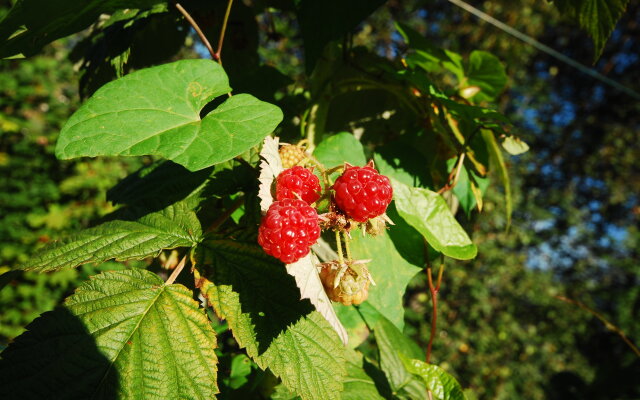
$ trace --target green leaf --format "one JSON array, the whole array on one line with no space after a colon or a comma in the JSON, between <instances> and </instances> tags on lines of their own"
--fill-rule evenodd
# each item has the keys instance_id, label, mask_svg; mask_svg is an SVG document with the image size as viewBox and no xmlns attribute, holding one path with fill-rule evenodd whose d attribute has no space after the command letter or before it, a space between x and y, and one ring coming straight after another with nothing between
<instances>
[{"instance_id":1,"label":"green leaf","mask_svg":"<svg viewBox=\"0 0 640 400\"><path fill-rule=\"evenodd\" d=\"M457 53L437 47L421 34L407 25L402 23L396 23L395 26L409 47L415 51L415 54L411 54L406 58L409 65L413 67L418 66L429 72L433 72L444 68L455 74L459 79L464 75L462 61L462 57Z\"/></svg>"},{"instance_id":2,"label":"green leaf","mask_svg":"<svg viewBox=\"0 0 640 400\"><path fill-rule=\"evenodd\" d=\"M505 209L507 221L506 228L508 230L511 222L512 208L512 199L510 179L507 167L500 148L492 131L483 129L482 131L482 135L487 145L490 156L494 161L497 168L504 187L505 195Z\"/></svg>"},{"instance_id":3,"label":"green leaf","mask_svg":"<svg viewBox=\"0 0 640 400\"><path fill-rule=\"evenodd\" d=\"M133 0L125 2L118 0L96 0L78 1L56 0L18 0L9 13L0 23L0 59L20 54L27 56L35 54L45 45L55 40L69 35L87 28L102 14L110 14L121 8L149 8L155 4L163 2L162 0Z\"/></svg>"},{"instance_id":4,"label":"green leaf","mask_svg":"<svg viewBox=\"0 0 640 400\"><path fill-rule=\"evenodd\" d=\"M460 202L460 205L465 212L467 216L469 216L478 203L476 194L474 194L474 187L480 191L480 194L484 194L489 184L489 179L478 176L474 171L463 165L459 175L458 180L452 191ZM447 160L448 173L452 171L456 164L457 158ZM469 177L471 174L471 180Z\"/></svg>"},{"instance_id":5,"label":"green leaf","mask_svg":"<svg viewBox=\"0 0 640 400\"><path fill-rule=\"evenodd\" d=\"M381 400L385 398L380 395L373 379L367 373L364 368L364 360L362 354L354 350L349 350L346 352L347 358L347 375L344 380L344 390L342 393L341 400Z\"/></svg>"},{"instance_id":6,"label":"green leaf","mask_svg":"<svg viewBox=\"0 0 640 400\"><path fill-rule=\"evenodd\" d=\"M183 203L177 203L157 212L148 214L135 221L117 220L106 222L96 227L84 230L46 248L18 268L43 272L72 267L91 262L101 262L111 259L121 260L138 259L158 254L161 250L182 247L193 247L200 241L202 234L200 222L194 212Z\"/></svg>"},{"instance_id":7,"label":"green leaf","mask_svg":"<svg viewBox=\"0 0 640 400\"><path fill-rule=\"evenodd\" d=\"M402 330L404 326L404 315L403 298L409 281L422 269L406 261L398 250L386 231L375 237L368 235L364 238L358 231L354 234L351 243L351 249L353 256L357 259L371 259L367 266L376 284L370 286L368 301L395 325ZM395 229L391 225L390 230Z\"/></svg>"},{"instance_id":8,"label":"green leaf","mask_svg":"<svg viewBox=\"0 0 640 400\"><path fill-rule=\"evenodd\" d=\"M527 143L518 138L514 136L508 136L501 142L502 146L506 151L512 155L519 155L524 153L528 151L529 147Z\"/></svg>"},{"instance_id":9,"label":"green leaf","mask_svg":"<svg viewBox=\"0 0 640 400\"><path fill-rule=\"evenodd\" d=\"M297 0L296 5L296 12L304 42L305 60L307 73L311 73L318 59L321 55L326 45L331 41L338 40L353 29L370 14L384 3L384 0L353 0L346 2L339 0L327 0L323 1L307 0Z\"/></svg>"},{"instance_id":10,"label":"green leaf","mask_svg":"<svg viewBox=\"0 0 640 400\"><path fill-rule=\"evenodd\" d=\"M580 25L592 38L594 42L594 61L599 58L604 48L606 42L613 31L616 24L626 9L630 0L554 0L553 3L557 6L561 13L571 18L577 19Z\"/></svg>"},{"instance_id":11,"label":"green leaf","mask_svg":"<svg viewBox=\"0 0 640 400\"><path fill-rule=\"evenodd\" d=\"M192 298L192 292L181 285L166 285L157 275L145 270L129 270L103 273L82 284L66 302L66 308L42 316L29 326L29 330L9 346L2 354L0 372L3 382L0 393L3 398L35 398L164 399L173 398L212 399L217 391L217 366L215 334L202 310Z\"/></svg>"},{"instance_id":12,"label":"green leaf","mask_svg":"<svg viewBox=\"0 0 640 400\"><path fill-rule=\"evenodd\" d=\"M465 260L474 258L477 253L477 248L452 214L443 198L438 194L426 189L410 187L392 179L396 209L401 217L423 235L429 244L436 250L447 256L458 259Z\"/></svg>"},{"instance_id":13,"label":"green leaf","mask_svg":"<svg viewBox=\"0 0 640 400\"><path fill-rule=\"evenodd\" d=\"M352 134L347 132L342 132L335 135L327 137L315 148L313 155L327 168L332 168L337 166L341 166L346 162L358 166L364 166L366 163L363 147L359 140Z\"/></svg>"},{"instance_id":14,"label":"green leaf","mask_svg":"<svg viewBox=\"0 0 640 400\"><path fill-rule=\"evenodd\" d=\"M291 276L287 274L283 265L275 259L265 254L257 244L214 236L197 248L200 261L195 272L197 285L213 307L219 317L226 319L237 342L262 369L269 368L289 388L305 399L338 399L343 388L342 380L346 374L344 354L345 349L336 333L320 313L314 311L308 300L300 301L300 292Z\"/></svg>"},{"instance_id":15,"label":"green leaf","mask_svg":"<svg viewBox=\"0 0 640 400\"><path fill-rule=\"evenodd\" d=\"M424 353L416 344L403 334L398 328L375 309L368 304L364 303L360 308L368 324L372 327L380 356L380 367L387 377L392 389L394 393L403 394L409 398L414 399L418 399L425 398L426 390L422 381L417 378L407 371L400 357L415 359L420 359L424 358Z\"/></svg>"},{"instance_id":16,"label":"green leaf","mask_svg":"<svg viewBox=\"0 0 640 400\"><path fill-rule=\"evenodd\" d=\"M499 59L489 52L476 50L471 53L468 65L465 72L466 78L466 86L476 86L481 89L472 99L477 102L484 101L493 101L504 89L508 80L505 69Z\"/></svg>"},{"instance_id":17,"label":"green leaf","mask_svg":"<svg viewBox=\"0 0 640 400\"><path fill-rule=\"evenodd\" d=\"M415 359L409 359L401 355L400 357L405 367L409 372L422 378L428 388L431 392L434 399L441 400L465 400L466 398L460 384L450 375L441 368L433 364L428 364L422 361Z\"/></svg>"},{"instance_id":18,"label":"green leaf","mask_svg":"<svg viewBox=\"0 0 640 400\"><path fill-rule=\"evenodd\" d=\"M201 119L200 112L213 99L231 91L225 72L217 63L209 60L184 60L138 71L103 86L73 115L62 129L56 148L57 158L66 159L84 156L115 155L133 156L140 155L157 155L170 159L192 171L196 171L230 159L258 144L267 135L272 132L282 119L282 113L278 107L259 100L248 94L240 94L229 98Z\"/></svg>"},{"instance_id":19,"label":"green leaf","mask_svg":"<svg viewBox=\"0 0 640 400\"><path fill-rule=\"evenodd\" d=\"M426 154L418 151L418 143L422 144L428 149L435 147L435 135L430 135L428 137L416 137L408 138L409 135L404 135L399 138L377 149L374 158L376 168L380 173L410 186L430 188L433 184L428 165L429 166L433 164L435 154L432 152Z\"/></svg>"}]
</instances>

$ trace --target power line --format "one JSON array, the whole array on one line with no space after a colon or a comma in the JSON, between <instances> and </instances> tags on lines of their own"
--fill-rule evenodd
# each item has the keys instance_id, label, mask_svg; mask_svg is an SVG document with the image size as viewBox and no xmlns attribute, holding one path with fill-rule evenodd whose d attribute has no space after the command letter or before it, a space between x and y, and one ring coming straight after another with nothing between
<instances>
[{"instance_id":1,"label":"power line","mask_svg":"<svg viewBox=\"0 0 640 400\"><path fill-rule=\"evenodd\" d=\"M610 86L640 101L640 94L633 90L603 75L591 68L589 68L552 48L521 32L502 22L461 0L446 0L507 33L520 40L553 57Z\"/></svg>"}]
</instances>

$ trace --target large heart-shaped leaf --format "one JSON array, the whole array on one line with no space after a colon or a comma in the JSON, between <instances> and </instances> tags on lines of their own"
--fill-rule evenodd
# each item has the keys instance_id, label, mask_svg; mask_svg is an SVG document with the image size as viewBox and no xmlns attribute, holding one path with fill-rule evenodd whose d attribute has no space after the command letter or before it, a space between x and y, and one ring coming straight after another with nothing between
<instances>
[{"instance_id":1,"label":"large heart-shaped leaf","mask_svg":"<svg viewBox=\"0 0 640 400\"><path fill-rule=\"evenodd\" d=\"M158 155L172 160L193 171L199 170L230 159L258 144L267 135L272 132L282 119L282 113L277 106L261 101L248 94L240 94L229 98L203 118L199 117L202 109L213 99L231 91L225 71L216 63L209 60L184 60L138 71L103 86L72 116L62 130L56 148L56 155L62 159L85 156L116 155L132 156L141 155Z\"/></svg>"},{"instance_id":2,"label":"large heart-shaped leaf","mask_svg":"<svg viewBox=\"0 0 640 400\"><path fill-rule=\"evenodd\" d=\"M110 399L117 398L140 399L212 399L217 391L217 366L215 333L203 312L192 298L192 292L181 285L167 285L156 275L144 269L103 273L82 284L66 302L66 308L41 316L30 325L28 331L17 339L2 354L0 365L0 398L78 398Z\"/></svg>"}]
</instances>

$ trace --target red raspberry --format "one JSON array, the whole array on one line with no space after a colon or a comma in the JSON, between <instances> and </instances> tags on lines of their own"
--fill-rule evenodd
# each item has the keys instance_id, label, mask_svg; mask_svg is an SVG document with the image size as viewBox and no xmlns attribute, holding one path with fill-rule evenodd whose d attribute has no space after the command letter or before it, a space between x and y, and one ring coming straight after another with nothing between
<instances>
[{"instance_id":1,"label":"red raspberry","mask_svg":"<svg viewBox=\"0 0 640 400\"><path fill-rule=\"evenodd\" d=\"M320 194L321 189L318 177L313 174L309 169L299 166L295 166L285 170L278 175L276 186L276 199L279 201L286 199L302 199L308 204L312 204L320 198Z\"/></svg>"},{"instance_id":2,"label":"red raspberry","mask_svg":"<svg viewBox=\"0 0 640 400\"><path fill-rule=\"evenodd\" d=\"M262 221L259 229L258 242L267 254L277 258L286 264L290 264L307 255L311 246L319 239L321 231L317 211L303 201L296 199L286 199L272 203Z\"/></svg>"},{"instance_id":3,"label":"red raspberry","mask_svg":"<svg viewBox=\"0 0 640 400\"><path fill-rule=\"evenodd\" d=\"M333 187L335 191L335 201L338 207L349 217L358 222L365 222L369 219L382 215L386 210L392 198L392 188L389 179L385 176L381 175L371 166L360 167L348 166L344 172L336 181Z\"/></svg>"}]
</instances>

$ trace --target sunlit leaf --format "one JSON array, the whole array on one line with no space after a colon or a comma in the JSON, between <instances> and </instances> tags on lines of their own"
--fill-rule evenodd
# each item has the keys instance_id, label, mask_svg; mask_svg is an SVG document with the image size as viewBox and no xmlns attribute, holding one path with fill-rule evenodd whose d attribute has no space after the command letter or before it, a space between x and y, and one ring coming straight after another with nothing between
<instances>
[{"instance_id":1,"label":"sunlit leaf","mask_svg":"<svg viewBox=\"0 0 640 400\"><path fill-rule=\"evenodd\" d=\"M475 258L477 249L467 234L451 213L444 199L438 194L426 189L410 187L392 179L395 204L399 215L410 225L420 232L434 249L450 257L463 260Z\"/></svg>"},{"instance_id":2,"label":"sunlit leaf","mask_svg":"<svg viewBox=\"0 0 640 400\"><path fill-rule=\"evenodd\" d=\"M502 143L501 142L502 146L506 151L512 155L519 155L524 153L528 151L529 147L526 142L522 141L521 139L514 136L506 136Z\"/></svg>"},{"instance_id":3,"label":"sunlit leaf","mask_svg":"<svg viewBox=\"0 0 640 400\"><path fill-rule=\"evenodd\" d=\"M460 384L450 375L441 368L433 364L428 364L423 361L415 359L409 359L402 355L400 357L406 369L411 373L418 376L423 380L430 391L434 399L441 400L465 400L466 398Z\"/></svg>"},{"instance_id":4,"label":"sunlit leaf","mask_svg":"<svg viewBox=\"0 0 640 400\"><path fill-rule=\"evenodd\" d=\"M45 272L63 268L75 267L81 264L92 262L100 262L112 259L120 260L137 259L158 254L162 249L171 249L179 247L192 247L200 241L202 233L201 225L195 213L186 207L184 203L178 202L160 211L145 215L134 221L116 220L106 222L96 227L87 229L74 234L59 242L55 242L30 258L27 262L20 266L21 269Z\"/></svg>"},{"instance_id":5,"label":"sunlit leaf","mask_svg":"<svg viewBox=\"0 0 640 400\"><path fill-rule=\"evenodd\" d=\"M72 116L62 130L56 148L56 155L62 159L85 156L114 155L132 156L139 155L156 155L165 157L194 171L231 159L256 145L277 126L282 119L282 113L278 107L259 100L248 94L240 94L229 98L201 119L200 114L205 105L215 98L231 91L226 74L220 65L212 61L195 59L179 61L138 71L103 86Z\"/></svg>"},{"instance_id":6,"label":"sunlit leaf","mask_svg":"<svg viewBox=\"0 0 640 400\"><path fill-rule=\"evenodd\" d=\"M2 354L0 373L3 383L0 388L2 398L98 398L164 399L173 398L212 399L217 391L217 380L216 336L207 318L192 297L192 292L181 285L166 285L157 275L145 270L130 270L103 273L82 284L66 302L66 308L41 316L30 325L27 332L18 338Z\"/></svg>"},{"instance_id":7,"label":"sunlit leaf","mask_svg":"<svg viewBox=\"0 0 640 400\"><path fill-rule=\"evenodd\" d=\"M226 319L237 342L262 369L269 368L289 388L305 399L338 399L343 386L342 380L345 375L344 354L345 348L335 331L320 313L314 311L308 300L300 300L300 292L293 279L285 270L284 266L275 259L265 254L257 244L219 237L212 237L200 246L198 252L199 264L196 271L196 284L201 290L220 318Z\"/></svg>"}]
</instances>

